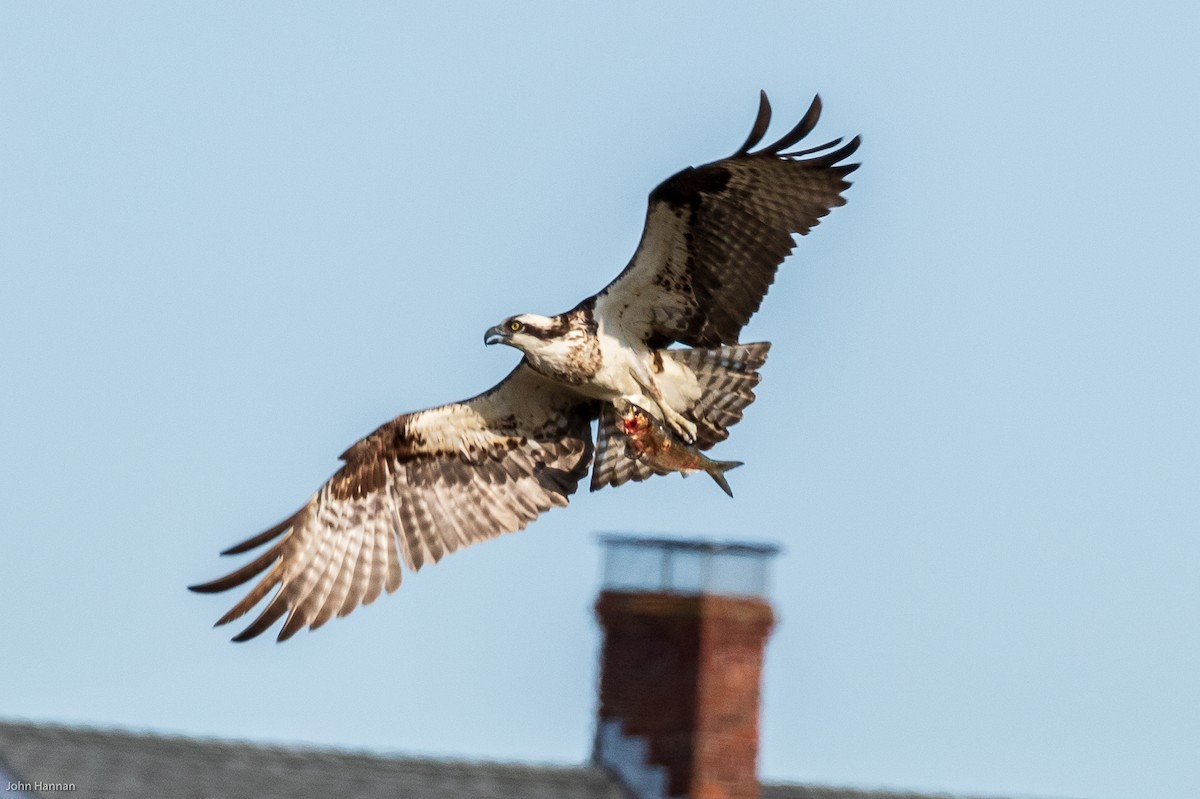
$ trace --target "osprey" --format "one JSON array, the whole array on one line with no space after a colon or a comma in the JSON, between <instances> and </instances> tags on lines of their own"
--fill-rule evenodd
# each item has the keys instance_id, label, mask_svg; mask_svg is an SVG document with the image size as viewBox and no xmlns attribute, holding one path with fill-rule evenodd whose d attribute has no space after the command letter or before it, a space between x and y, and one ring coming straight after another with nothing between
<instances>
[{"instance_id":1,"label":"osprey","mask_svg":"<svg viewBox=\"0 0 1200 799\"><path fill-rule=\"evenodd\" d=\"M859 147L859 137L789 152L816 126L822 106L817 96L800 122L777 141L755 151L770 122L770 104L762 92L757 116L746 142L729 158L678 172L651 191L644 232L631 262L610 284L569 311L553 316L520 313L485 331L485 343L513 346L525 353L519 365L498 385L471 399L398 416L353 445L340 457L344 464L294 515L221 554L240 554L271 543L260 556L228 575L190 588L203 593L223 591L259 578L247 595L217 622L219 626L241 617L276 590L257 618L233 640L253 639L286 615L277 640L284 641L306 626L314 629L400 587L403 565L411 572L469 544L521 529L549 508L565 506L592 464L591 491L667 472L652 463L626 456L617 408L632 402L659 418L686 443L705 451L724 439L751 401L770 343L739 344L739 333L760 305L780 264L794 248L793 234L807 234L833 207L845 204L846 177L859 165L842 163ZM593 446L592 421L599 420Z\"/></svg>"}]
</instances>

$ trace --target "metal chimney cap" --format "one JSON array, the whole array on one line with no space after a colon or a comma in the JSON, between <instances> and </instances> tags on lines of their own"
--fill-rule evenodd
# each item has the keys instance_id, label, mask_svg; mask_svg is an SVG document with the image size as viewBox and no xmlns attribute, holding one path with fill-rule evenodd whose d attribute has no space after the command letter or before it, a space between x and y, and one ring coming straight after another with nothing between
<instances>
[{"instance_id":1,"label":"metal chimney cap","mask_svg":"<svg viewBox=\"0 0 1200 799\"><path fill-rule=\"evenodd\" d=\"M770 557L780 553L783 549L780 545L766 542L726 541L692 538L680 538L658 535L642 535L606 531L597 533L598 540L606 546L631 546L673 550L686 550L717 554L744 555Z\"/></svg>"},{"instance_id":2,"label":"metal chimney cap","mask_svg":"<svg viewBox=\"0 0 1200 799\"><path fill-rule=\"evenodd\" d=\"M711 595L767 597L768 563L780 550L778 544L716 541L690 538L601 533L597 536L605 548L603 590L610 591L658 592L685 595Z\"/></svg>"}]
</instances>

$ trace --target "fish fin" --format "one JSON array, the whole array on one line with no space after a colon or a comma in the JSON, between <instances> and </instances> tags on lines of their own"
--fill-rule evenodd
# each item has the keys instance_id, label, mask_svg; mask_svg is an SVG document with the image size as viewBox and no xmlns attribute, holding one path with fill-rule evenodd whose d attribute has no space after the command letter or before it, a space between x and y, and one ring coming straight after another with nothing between
<instances>
[{"instance_id":1,"label":"fish fin","mask_svg":"<svg viewBox=\"0 0 1200 799\"><path fill-rule=\"evenodd\" d=\"M714 480L729 497L733 498L733 493L730 486L723 473L743 465L743 462L733 461L712 461L707 470L710 475Z\"/></svg>"}]
</instances>

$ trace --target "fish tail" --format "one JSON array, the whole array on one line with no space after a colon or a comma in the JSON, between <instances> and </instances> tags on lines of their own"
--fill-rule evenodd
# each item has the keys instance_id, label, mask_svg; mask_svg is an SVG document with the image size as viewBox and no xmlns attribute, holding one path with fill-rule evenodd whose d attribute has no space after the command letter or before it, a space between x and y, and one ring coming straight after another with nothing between
<instances>
[{"instance_id":1,"label":"fish tail","mask_svg":"<svg viewBox=\"0 0 1200 799\"><path fill-rule=\"evenodd\" d=\"M735 461L710 461L706 466L706 470L714 480L729 497L733 498L733 493L723 473L743 465L743 462Z\"/></svg>"}]
</instances>

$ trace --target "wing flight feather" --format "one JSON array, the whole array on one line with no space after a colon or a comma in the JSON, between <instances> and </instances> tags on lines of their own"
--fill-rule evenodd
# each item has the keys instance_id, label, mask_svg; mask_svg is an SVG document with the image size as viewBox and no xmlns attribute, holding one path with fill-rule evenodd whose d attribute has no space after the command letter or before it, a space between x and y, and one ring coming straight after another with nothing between
<instances>
[{"instance_id":1,"label":"wing flight feather","mask_svg":"<svg viewBox=\"0 0 1200 799\"><path fill-rule=\"evenodd\" d=\"M846 177L859 165L843 163L859 148L858 136L843 145L841 138L797 152L787 152L814 130L821 113L820 97L815 98L801 120L778 140L755 151L769 125L772 108L762 92L757 117L745 144L729 158L678 172L651 191L643 237L627 269L595 297L595 311L609 329L658 349L675 341L693 347L709 348L738 342L739 333L759 307L780 264L794 248L793 234L806 235L832 208L846 203L841 193L850 185Z\"/></svg>"},{"instance_id":2,"label":"wing flight feather","mask_svg":"<svg viewBox=\"0 0 1200 799\"><path fill-rule=\"evenodd\" d=\"M398 417L355 444L342 457L344 464L296 515L225 551L238 555L274 541L270 548L246 565L216 580L191 587L202 593L225 591L259 578L248 594L218 621L218 626L242 617L275 589L275 593L256 619L233 640L243 641L258 635L286 616L278 637L284 641L306 626L314 628L400 587L403 565L413 572L467 545L522 528L549 508L565 506L592 462L591 423L597 412L594 403L567 392L523 363L491 390L472 399Z\"/></svg>"}]
</instances>

